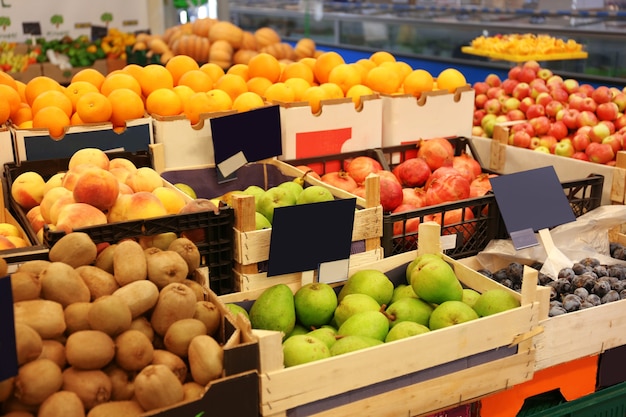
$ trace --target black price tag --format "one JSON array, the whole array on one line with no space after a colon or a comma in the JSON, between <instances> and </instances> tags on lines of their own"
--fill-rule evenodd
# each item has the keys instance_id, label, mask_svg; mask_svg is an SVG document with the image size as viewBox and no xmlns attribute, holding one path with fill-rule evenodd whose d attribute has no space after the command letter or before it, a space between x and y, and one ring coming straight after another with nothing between
<instances>
[{"instance_id":1,"label":"black price tag","mask_svg":"<svg viewBox=\"0 0 626 417\"><path fill-rule=\"evenodd\" d=\"M4 380L17 375L18 369L15 334L12 291L10 277L0 278L0 381Z\"/></svg>"}]
</instances>

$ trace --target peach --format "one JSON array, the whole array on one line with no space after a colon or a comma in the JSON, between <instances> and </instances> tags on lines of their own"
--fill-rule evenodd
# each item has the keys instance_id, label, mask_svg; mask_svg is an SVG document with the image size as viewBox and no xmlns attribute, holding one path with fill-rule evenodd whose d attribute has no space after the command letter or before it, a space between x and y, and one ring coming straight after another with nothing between
<instances>
[{"instance_id":1,"label":"peach","mask_svg":"<svg viewBox=\"0 0 626 417\"><path fill-rule=\"evenodd\" d=\"M149 167L142 167L130 174L126 180L126 183L132 188L135 193L142 191L152 192L156 188L163 185L163 180L157 171Z\"/></svg>"},{"instance_id":2,"label":"peach","mask_svg":"<svg viewBox=\"0 0 626 417\"><path fill-rule=\"evenodd\" d=\"M59 173L55 174L49 178L46 182L44 189L44 195L51 189L57 187L62 186L63 178L65 175L64 171Z\"/></svg>"},{"instance_id":3,"label":"peach","mask_svg":"<svg viewBox=\"0 0 626 417\"><path fill-rule=\"evenodd\" d=\"M107 223L107 217L102 210L99 209L86 203L77 202L64 205L59 212L56 224L57 229L68 233L84 227L102 225Z\"/></svg>"},{"instance_id":4,"label":"peach","mask_svg":"<svg viewBox=\"0 0 626 417\"><path fill-rule=\"evenodd\" d=\"M219 214L219 208L211 200L203 198L197 198L186 203L184 207L179 211L179 214L183 214L207 211L213 211L215 214ZM200 242L204 241L206 237L204 229L199 228L195 229L186 230L182 232L182 236L186 237L194 242Z\"/></svg>"},{"instance_id":5,"label":"peach","mask_svg":"<svg viewBox=\"0 0 626 417\"><path fill-rule=\"evenodd\" d=\"M16 177L11 185L11 194L13 198L24 210L28 211L33 207L40 204L43 197L45 185L45 181L39 173L32 171L26 171Z\"/></svg>"},{"instance_id":6,"label":"peach","mask_svg":"<svg viewBox=\"0 0 626 417\"><path fill-rule=\"evenodd\" d=\"M186 200L180 193L180 192L174 189L162 186L156 188L151 192L159 198L163 204L168 214L177 214L182 208L186 204Z\"/></svg>"},{"instance_id":7,"label":"peach","mask_svg":"<svg viewBox=\"0 0 626 417\"><path fill-rule=\"evenodd\" d=\"M0 250L16 249L15 248L17 247L15 245L8 237L4 236L0 236Z\"/></svg>"},{"instance_id":8,"label":"peach","mask_svg":"<svg viewBox=\"0 0 626 417\"><path fill-rule=\"evenodd\" d=\"M50 219L50 224L55 224L57 223L60 210L66 205L75 203L74 199L73 194L68 194L59 197L56 201L54 201L50 207L48 215Z\"/></svg>"},{"instance_id":9,"label":"peach","mask_svg":"<svg viewBox=\"0 0 626 417\"><path fill-rule=\"evenodd\" d=\"M20 237L21 233L19 229L14 225L10 223L0 223L0 235L9 237L7 236Z\"/></svg>"},{"instance_id":10,"label":"peach","mask_svg":"<svg viewBox=\"0 0 626 417\"><path fill-rule=\"evenodd\" d=\"M62 181L62 185L69 190L73 191L76 182L81 173L91 168L97 167L96 165L90 164L82 164L74 167L66 172L64 176Z\"/></svg>"},{"instance_id":11,"label":"peach","mask_svg":"<svg viewBox=\"0 0 626 417\"><path fill-rule=\"evenodd\" d=\"M135 192L127 184L119 182L121 183L118 184L119 188L119 193L122 194L132 194Z\"/></svg>"},{"instance_id":12,"label":"peach","mask_svg":"<svg viewBox=\"0 0 626 417\"><path fill-rule=\"evenodd\" d=\"M21 237L15 236L6 236L6 237L10 242L14 244L15 248L21 248L30 246L30 245L26 240Z\"/></svg>"},{"instance_id":13,"label":"peach","mask_svg":"<svg viewBox=\"0 0 626 417\"><path fill-rule=\"evenodd\" d=\"M113 206L119 194L119 183L116 177L109 171L99 168L94 167L83 172L79 175L73 189L73 195L76 202L89 204L101 210L106 210Z\"/></svg>"},{"instance_id":14,"label":"peach","mask_svg":"<svg viewBox=\"0 0 626 417\"><path fill-rule=\"evenodd\" d=\"M85 164L92 164L104 169L108 170L110 162L108 155L103 151L97 148L83 148L76 151L70 158L68 163L68 167L71 171L71 169L78 165Z\"/></svg>"},{"instance_id":15,"label":"peach","mask_svg":"<svg viewBox=\"0 0 626 417\"><path fill-rule=\"evenodd\" d=\"M125 183L127 179L131 172L132 171L130 171L123 167L117 167L113 168L108 169L120 182Z\"/></svg>"},{"instance_id":16,"label":"peach","mask_svg":"<svg viewBox=\"0 0 626 417\"><path fill-rule=\"evenodd\" d=\"M41 206L36 206L29 210L26 214L26 218L35 233L38 233L43 227L46 222L43 218L41 214Z\"/></svg>"},{"instance_id":17,"label":"peach","mask_svg":"<svg viewBox=\"0 0 626 417\"><path fill-rule=\"evenodd\" d=\"M167 215L168 213L165 207L159 198L150 192L144 191L140 191L130 195L129 198L126 214L128 220L144 219L163 216Z\"/></svg>"},{"instance_id":18,"label":"peach","mask_svg":"<svg viewBox=\"0 0 626 417\"><path fill-rule=\"evenodd\" d=\"M130 202L130 198L133 193L127 194L120 194L117 199L113 206L108 210L107 215L108 222L111 223L127 221L128 219L126 213Z\"/></svg>"},{"instance_id":19,"label":"peach","mask_svg":"<svg viewBox=\"0 0 626 417\"><path fill-rule=\"evenodd\" d=\"M60 198L64 196L73 196L72 192L65 187L59 186L51 189L45 194L39 206L40 208L40 213L43 219L47 223L52 223L50 214L50 210L53 204Z\"/></svg>"},{"instance_id":20,"label":"peach","mask_svg":"<svg viewBox=\"0 0 626 417\"><path fill-rule=\"evenodd\" d=\"M111 159L109 165L109 170L111 170L115 168L123 168L130 172L133 172L137 170L137 168L133 162L126 158L118 157Z\"/></svg>"}]
</instances>

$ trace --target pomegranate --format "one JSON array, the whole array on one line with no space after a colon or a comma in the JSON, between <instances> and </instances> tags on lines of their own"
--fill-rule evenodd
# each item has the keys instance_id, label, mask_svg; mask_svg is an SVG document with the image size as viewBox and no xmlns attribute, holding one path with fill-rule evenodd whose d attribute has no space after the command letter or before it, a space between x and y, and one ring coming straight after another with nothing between
<instances>
[{"instance_id":1,"label":"pomegranate","mask_svg":"<svg viewBox=\"0 0 626 417\"><path fill-rule=\"evenodd\" d=\"M380 189L380 202L382 207L385 212L391 212L396 208L402 203L403 197L402 187L398 181L395 181L388 177L381 176L379 181Z\"/></svg>"},{"instance_id":2,"label":"pomegranate","mask_svg":"<svg viewBox=\"0 0 626 417\"><path fill-rule=\"evenodd\" d=\"M426 203L426 193L424 189L418 187L414 188L406 187L402 189L403 193L403 198L402 205L409 205L415 208L423 207Z\"/></svg>"},{"instance_id":3,"label":"pomegranate","mask_svg":"<svg viewBox=\"0 0 626 417\"><path fill-rule=\"evenodd\" d=\"M475 226L473 222L471 222L475 217L472 211L469 207L464 208L459 208L444 212L437 213L432 216L432 221L436 222L442 226L442 234L446 235L451 234L455 234L462 233L464 242L470 239L474 232Z\"/></svg>"},{"instance_id":4,"label":"pomegranate","mask_svg":"<svg viewBox=\"0 0 626 417\"><path fill-rule=\"evenodd\" d=\"M453 157L452 166L464 175L470 182L479 175L482 173L482 169L478 161L468 154L464 152L461 155Z\"/></svg>"},{"instance_id":5,"label":"pomegranate","mask_svg":"<svg viewBox=\"0 0 626 417\"><path fill-rule=\"evenodd\" d=\"M470 184L470 197L479 197L484 195L488 192L492 190L492 187L490 182L490 178L498 175L496 174L482 173L475 178Z\"/></svg>"},{"instance_id":6,"label":"pomegranate","mask_svg":"<svg viewBox=\"0 0 626 417\"><path fill-rule=\"evenodd\" d=\"M401 185L399 180L398 179L391 171L381 170L376 173L380 178L385 177L396 182Z\"/></svg>"},{"instance_id":7,"label":"pomegranate","mask_svg":"<svg viewBox=\"0 0 626 417\"><path fill-rule=\"evenodd\" d=\"M394 246L400 247L402 251L409 251L417 248L418 232L420 221L419 217L407 219L406 221L400 221L394 222L393 228L394 242Z\"/></svg>"},{"instance_id":8,"label":"pomegranate","mask_svg":"<svg viewBox=\"0 0 626 417\"><path fill-rule=\"evenodd\" d=\"M311 175L310 176L319 180L321 178L319 174L314 168L307 165L298 165L294 167L302 171L307 175Z\"/></svg>"},{"instance_id":9,"label":"pomegranate","mask_svg":"<svg viewBox=\"0 0 626 417\"><path fill-rule=\"evenodd\" d=\"M451 163L454 156L454 149L451 143L446 138L433 138L421 141L417 152L417 156L424 159L425 159L432 172L433 171L447 163Z\"/></svg>"},{"instance_id":10,"label":"pomegranate","mask_svg":"<svg viewBox=\"0 0 626 417\"><path fill-rule=\"evenodd\" d=\"M397 165L392 171L404 187L419 187L423 186L431 174L431 169L425 159L421 158L409 158Z\"/></svg>"},{"instance_id":11,"label":"pomegranate","mask_svg":"<svg viewBox=\"0 0 626 417\"><path fill-rule=\"evenodd\" d=\"M433 181L438 178L450 175L462 175L460 171L450 165L445 165L433 171L431 175L425 184L423 189L428 189Z\"/></svg>"},{"instance_id":12,"label":"pomegranate","mask_svg":"<svg viewBox=\"0 0 626 417\"><path fill-rule=\"evenodd\" d=\"M469 198L470 194L470 182L460 174L455 174L443 175L434 179L426 190L426 201L427 205L440 204L446 202L456 201Z\"/></svg>"},{"instance_id":13,"label":"pomegranate","mask_svg":"<svg viewBox=\"0 0 626 417\"><path fill-rule=\"evenodd\" d=\"M362 155L356 157L351 160L345 169L348 173L358 184L362 184L367 176L371 173L377 173L383 169L379 161L369 156Z\"/></svg>"},{"instance_id":14,"label":"pomegranate","mask_svg":"<svg viewBox=\"0 0 626 417\"><path fill-rule=\"evenodd\" d=\"M366 190L364 186L362 185L358 185L352 192L352 194L356 195L358 197L365 198L366 196Z\"/></svg>"},{"instance_id":15,"label":"pomegranate","mask_svg":"<svg viewBox=\"0 0 626 417\"><path fill-rule=\"evenodd\" d=\"M358 186L355 180L349 175L344 171L336 171L332 172L329 172L321 176L321 180L326 183L333 186L348 192L353 192Z\"/></svg>"}]
</instances>

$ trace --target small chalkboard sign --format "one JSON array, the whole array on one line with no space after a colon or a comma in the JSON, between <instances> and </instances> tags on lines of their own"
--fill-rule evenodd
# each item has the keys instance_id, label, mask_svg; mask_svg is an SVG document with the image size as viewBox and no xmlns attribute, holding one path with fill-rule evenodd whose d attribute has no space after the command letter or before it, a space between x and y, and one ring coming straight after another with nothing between
<instances>
[{"instance_id":1,"label":"small chalkboard sign","mask_svg":"<svg viewBox=\"0 0 626 417\"><path fill-rule=\"evenodd\" d=\"M36 36L41 36L42 32L41 31L41 27L40 22L23 22L22 25L22 29L24 34L26 34Z\"/></svg>"},{"instance_id":2,"label":"small chalkboard sign","mask_svg":"<svg viewBox=\"0 0 626 417\"><path fill-rule=\"evenodd\" d=\"M104 26L100 26L92 25L91 27L91 31L90 35L92 40L101 39L107 36L108 32L108 27Z\"/></svg>"},{"instance_id":3,"label":"small chalkboard sign","mask_svg":"<svg viewBox=\"0 0 626 417\"><path fill-rule=\"evenodd\" d=\"M18 366L16 346L15 331L11 282L10 277L0 278L0 381L16 376L18 371Z\"/></svg>"}]
</instances>

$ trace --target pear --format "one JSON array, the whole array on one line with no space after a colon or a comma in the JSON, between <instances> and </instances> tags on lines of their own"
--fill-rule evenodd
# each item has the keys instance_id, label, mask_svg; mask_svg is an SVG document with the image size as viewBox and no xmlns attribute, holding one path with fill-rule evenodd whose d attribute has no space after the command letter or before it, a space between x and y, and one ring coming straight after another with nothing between
<instances>
[{"instance_id":1,"label":"pear","mask_svg":"<svg viewBox=\"0 0 626 417\"><path fill-rule=\"evenodd\" d=\"M252 328L257 329L281 331L284 337L290 334L294 328L296 323L296 318L293 293L289 286L285 284L279 283L265 289L254 302L250 308L249 315Z\"/></svg>"},{"instance_id":2,"label":"pear","mask_svg":"<svg viewBox=\"0 0 626 417\"><path fill-rule=\"evenodd\" d=\"M350 335L338 339L333 345L330 349L331 356L335 356L383 344L384 342L380 340L365 336L355 335Z\"/></svg>"},{"instance_id":3,"label":"pear","mask_svg":"<svg viewBox=\"0 0 626 417\"><path fill-rule=\"evenodd\" d=\"M379 311L367 311L363 312L357 313L350 317L338 328L337 333L339 336L358 335L369 337L383 341L387 335L389 328L389 321L386 315Z\"/></svg>"},{"instance_id":4,"label":"pear","mask_svg":"<svg viewBox=\"0 0 626 417\"><path fill-rule=\"evenodd\" d=\"M473 307L480 294L479 292L470 288L464 288L461 302L462 301L469 305Z\"/></svg>"},{"instance_id":5,"label":"pear","mask_svg":"<svg viewBox=\"0 0 626 417\"><path fill-rule=\"evenodd\" d=\"M303 186L296 182L292 181L286 181L279 184L278 187L285 188L291 191L294 195L296 199L296 201L298 197L303 190Z\"/></svg>"},{"instance_id":6,"label":"pear","mask_svg":"<svg viewBox=\"0 0 626 417\"><path fill-rule=\"evenodd\" d=\"M404 321L398 323L390 329L385 340L385 343L392 342L390 341L398 340L416 335L425 333L431 330L426 326L415 322L409 321Z\"/></svg>"},{"instance_id":7,"label":"pear","mask_svg":"<svg viewBox=\"0 0 626 417\"><path fill-rule=\"evenodd\" d=\"M332 327L328 326L325 326L318 328L307 333L308 336L316 338L324 342L327 346L330 349L337 339L337 330Z\"/></svg>"},{"instance_id":8,"label":"pear","mask_svg":"<svg viewBox=\"0 0 626 417\"><path fill-rule=\"evenodd\" d=\"M317 338L306 335L295 335L284 340L282 347L285 367L290 367L327 358L331 356L330 351L326 344Z\"/></svg>"},{"instance_id":9,"label":"pear","mask_svg":"<svg viewBox=\"0 0 626 417\"><path fill-rule=\"evenodd\" d=\"M311 330L298 323L296 323L293 329L285 338L286 341L286 339L296 335L301 335L306 334Z\"/></svg>"},{"instance_id":10,"label":"pear","mask_svg":"<svg viewBox=\"0 0 626 417\"><path fill-rule=\"evenodd\" d=\"M333 316L338 304L337 295L333 287L326 283L320 282L308 283L299 288L294 295L294 299L297 321L307 328L314 327L318 327L329 323Z\"/></svg>"},{"instance_id":11,"label":"pear","mask_svg":"<svg viewBox=\"0 0 626 417\"><path fill-rule=\"evenodd\" d=\"M389 320L390 328L404 321L412 321L427 326L429 321L430 316L434 308L429 304L419 298L405 297L394 302L384 311Z\"/></svg>"},{"instance_id":12,"label":"pear","mask_svg":"<svg viewBox=\"0 0 626 417\"><path fill-rule=\"evenodd\" d=\"M312 185L303 189L303 191L298 195L297 200L297 204L303 204L314 203L319 202L330 201L334 200L334 196L326 187L319 185Z\"/></svg>"},{"instance_id":13,"label":"pear","mask_svg":"<svg viewBox=\"0 0 626 417\"><path fill-rule=\"evenodd\" d=\"M271 228L272 226L270 222L264 215L257 211L255 213L255 222L256 230L259 230Z\"/></svg>"},{"instance_id":14,"label":"pear","mask_svg":"<svg viewBox=\"0 0 626 417\"><path fill-rule=\"evenodd\" d=\"M243 314L249 321L249 315L247 310L243 307L237 304L233 303L226 303L225 305L227 309L229 309L234 316L238 316L236 315L240 313Z\"/></svg>"},{"instance_id":15,"label":"pear","mask_svg":"<svg viewBox=\"0 0 626 417\"><path fill-rule=\"evenodd\" d=\"M347 294L358 293L368 294L374 298L381 306L389 303L393 295L394 285L392 281L381 271L373 269L365 269L354 273L348 278L338 294L339 303Z\"/></svg>"},{"instance_id":16,"label":"pear","mask_svg":"<svg viewBox=\"0 0 626 417\"><path fill-rule=\"evenodd\" d=\"M409 297L412 298L418 298L413 289L411 285L405 284L400 284L395 287L393 293L391 301L390 299L390 305L401 298Z\"/></svg>"},{"instance_id":17,"label":"pear","mask_svg":"<svg viewBox=\"0 0 626 417\"><path fill-rule=\"evenodd\" d=\"M380 311L381 307L379 303L374 298L366 294L357 293L346 295L338 304L335 310L333 319L334 325L338 328L342 324L353 314L363 311Z\"/></svg>"},{"instance_id":18,"label":"pear","mask_svg":"<svg viewBox=\"0 0 626 417\"><path fill-rule=\"evenodd\" d=\"M495 288L483 292L476 300L473 306L478 315L482 317L494 314L518 307L521 305L519 300L510 292L503 289Z\"/></svg>"},{"instance_id":19,"label":"pear","mask_svg":"<svg viewBox=\"0 0 626 417\"><path fill-rule=\"evenodd\" d=\"M431 314L428 327L432 330L435 330L480 318L474 309L462 301L450 300L442 303L436 307Z\"/></svg>"},{"instance_id":20,"label":"pear","mask_svg":"<svg viewBox=\"0 0 626 417\"><path fill-rule=\"evenodd\" d=\"M432 254L429 253L418 256L414 259L407 265L406 272L406 278L409 285L411 284L411 274L413 270L416 266L420 268L430 260L440 260L442 259L441 255L437 254Z\"/></svg>"},{"instance_id":21,"label":"pear","mask_svg":"<svg viewBox=\"0 0 626 417\"><path fill-rule=\"evenodd\" d=\"M277 207L291 206L296 204L296 199L292 192L291 192L285 188L273 187L265 191L256 201L256 210L265 216L271 224L273 221L274 209Z\"/></svg>"},{"instance_id":22,"label":"pear","mask_svg":"<svg viewBox=\"0 0 626 417\"><path fill-rule=\"evenodd\" d=\"M438 304L451 300L462 301L463 288L452 267L444 259L431 259L422 266L416 264L411 273L411 285L418 297L430 303Z\"/></svg>"},{"instance_id":23,"label":"pear","mask_svg":"<svg viewBox=\"0 0 626 417\"><path fill-rule=\"evenodd\" d=\"M242 194L247 195L251 195L255 197L255 205L259 198L265 191L262 187L255 185L251 185L247 187L242 191Z\"/></svg>"}]
</instances>

